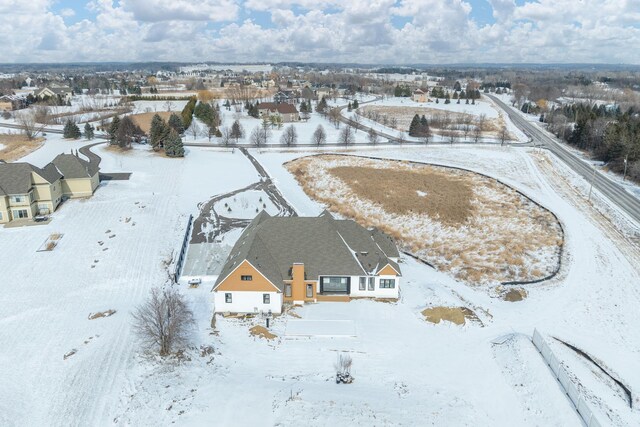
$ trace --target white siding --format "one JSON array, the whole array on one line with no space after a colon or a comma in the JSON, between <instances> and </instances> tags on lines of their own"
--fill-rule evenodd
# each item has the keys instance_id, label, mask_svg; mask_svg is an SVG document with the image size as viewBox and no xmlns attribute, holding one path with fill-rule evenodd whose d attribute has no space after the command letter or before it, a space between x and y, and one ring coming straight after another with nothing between
<instances>
[{"instance_id":1,"label":"white siding","mask_svg":"<svg viewBox=\"0 0 640 427\"><path fill-rule=\"evenodd\" d=\"M398 298L399 292L400 277L394 276L383 276L375 277L375 285L373 291L368 290L368 280L366 285L366 289L362 292L359 288L359 276L352 276L351 281L350 296L355 297L364 297L387 298ZM395 279L395 288L391 289L382 289L379 287L380 279Z\"/></svg>"},{"instance_id":2,"label":"white siding","mask_svg":"<svg viewBox=\"0 0 640 427\"><path fill-rule=\"evenodd\" d=\"M275 314L281 313L282 309L282 293L274 292L259 292L237 291L214 291L214 309L216 313L232 312L233 313L252 313L256 311L268 312L270 310ZM225 303L225 293L232 293L232 303ZM270 304L263 304L263 294L270 294Z\"/></svg>"}]
</instances>

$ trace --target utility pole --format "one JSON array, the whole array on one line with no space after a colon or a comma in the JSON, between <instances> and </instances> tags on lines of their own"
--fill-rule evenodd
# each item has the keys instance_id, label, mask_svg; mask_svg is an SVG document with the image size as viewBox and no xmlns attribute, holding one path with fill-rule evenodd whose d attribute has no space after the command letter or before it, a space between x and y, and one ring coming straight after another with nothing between
<instances>
[{"instance_id":1,"label":"utility pole","mask_svg":"<svg viewBox=\"0 0 640 427\"><path fill-rule=\"evenodd\" d=\"M624 166L623 181L627 180L626 179L627 168L628 162L628 153L625 157L624 162Z\"/></svg>"},{"instance_id":2,"label":"utility pole","mask_svg":"<svg viewBox=\"0 0 640 427\"><path fill-rule=\"evenodd\" d=\"M595 177L596 173L596 169L594 165L593 168L593 176L592 174L590 185L588 197L588 201L590 201L593 185L593 184Z\"/></svg>"}]
</instances>

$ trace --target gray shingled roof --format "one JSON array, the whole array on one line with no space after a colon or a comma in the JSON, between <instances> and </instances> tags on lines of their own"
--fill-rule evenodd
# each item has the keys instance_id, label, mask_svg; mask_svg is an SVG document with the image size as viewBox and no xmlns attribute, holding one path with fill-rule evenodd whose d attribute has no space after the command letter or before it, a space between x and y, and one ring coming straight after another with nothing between
<instances>
[{"instance_id":1,"label":"gray shingled roof","mask_svg":"<svg viewBox=\"0 0 640 427\"><path fill-rule=\"evenodd\" d=\"M0 163L0 195L10 195L27 194L33 185L31 173L34 172L51 184L62 177L54 166L49 163L45 168L41 169L30 164L21 162L19 163Z\"/></svg>"},{"instance_id":2,"label":"gray shingled roof","mask_svg":"<svg viewBox=\"0 0 640 427\"><path fill-rule=\"evenodd\" d=\"M74 155L70 154L60 154L53 159L52 163L62 175L65 179L90 178L100 171L98 166Z\"/></svg>"},{"instance_id":3,"label":"gray shingled roof","mask_svg":"<svg viewBox=\"0 0 640 427\"><path fill-rule=\"evenodd\" d=\"M214 288L245 260L249 262L277 287L282 291L284 286L283 280L291 280L291 268L294 263L303 263L305 267L305 276L310 280L316 279L321 275L347 275L351 276L372 275L389 263L400 273L399 266L383 252L372 235L381 233L377 230L371 231L350 220L336 220L326 211L318 217L271 217L263 210L244 231L234 246L219 276Z\"/></svg>"}]
</instances>

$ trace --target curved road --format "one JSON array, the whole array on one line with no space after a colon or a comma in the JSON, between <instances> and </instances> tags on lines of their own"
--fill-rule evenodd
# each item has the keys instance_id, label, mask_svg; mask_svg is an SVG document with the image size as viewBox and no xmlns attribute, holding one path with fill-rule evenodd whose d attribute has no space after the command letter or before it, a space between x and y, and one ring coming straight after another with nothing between
<instances>
[{"instance_id":1,"label":"curved road","mask_svg":"<svg viewBox=\"0 0 640 427\"><path fill-rule=\"evenodd\" d=\"M565 147L552 135L535 124L528 121L516 111L494 96L488 95L494 102L504 110L513 122L517 126L537 143L547 148L560 159L588 182L593 182L593 187L606 197L636 222L640 223L640 200L629 193L621 186L599 172L579 158Z\"/></svg>"}]
</instances>

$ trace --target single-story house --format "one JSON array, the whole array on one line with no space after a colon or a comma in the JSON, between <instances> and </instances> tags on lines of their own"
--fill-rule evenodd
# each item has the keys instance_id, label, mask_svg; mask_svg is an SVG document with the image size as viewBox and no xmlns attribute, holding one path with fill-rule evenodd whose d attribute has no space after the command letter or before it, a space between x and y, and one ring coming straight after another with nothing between
<instances>
[{"instance_id":1,"label":"single-story house","mask_svg":"<svg viewBox=\"0 0 640 427\"><path fill-rule=\"evenodd\" d=\"M283 123L299 121L300 119L299 112L294 104L282 103L265 102L258 104L258 111L260 116L266 115L268 116L277 115L281 117Z\"/></svg>"},{"instance_id":2,"label":"single-story house","mask_svg":"<svg viewBox=\"0 0 640 427\"><path fill-rule=\"evenodd\" d=\"M71 89L68 87L59 87L45 87L35 92L35 97L43 99L44 98L60 97L64 102L69 102L71 99L73 94Z\"/></svg>"},{"instance_id":3,"label":"single-story house","mask_svg":"<svg viewBox=\"0 0 640 427\"><path fill-rule=\"evenodd\" d=\"M31 219L39 215L48 215L56 210L64 198L71 198L90 197L99 184L99 170L98 166L70 154L61 154L43 168L39 168L26 162L7 163L0 161L0 223L7 223L16 219Z\"/></svg>"},{"instance_id":4,"label":"single-story house","mask_svg":"<svg viewBox=\"0 0 640 427\"><path fill-rule=\"evenodd\" d=\"M336 220L327 210L317 217L271 217L263 210L245 229L231 251L213 288L216 312L250 313L263 312L281 313L284 303L300 304L325 301L349 301L353 296L398 299L401 273L398 263L400 253L390 237L376 229L368 229L351 220Z\"/></svg>"},{"instance_id":5,"label":"single-story house","mask_svg":"<svg viewBox=\"0 0 640 427\"><path fill-rule=\"evenodd\" d=\"M412 96L413 101L415 102L419 102L423 103L428 101L428 92L422 91L424 90L417 88L419 89L414 90Z\"/></svg>"}]
</instances>

